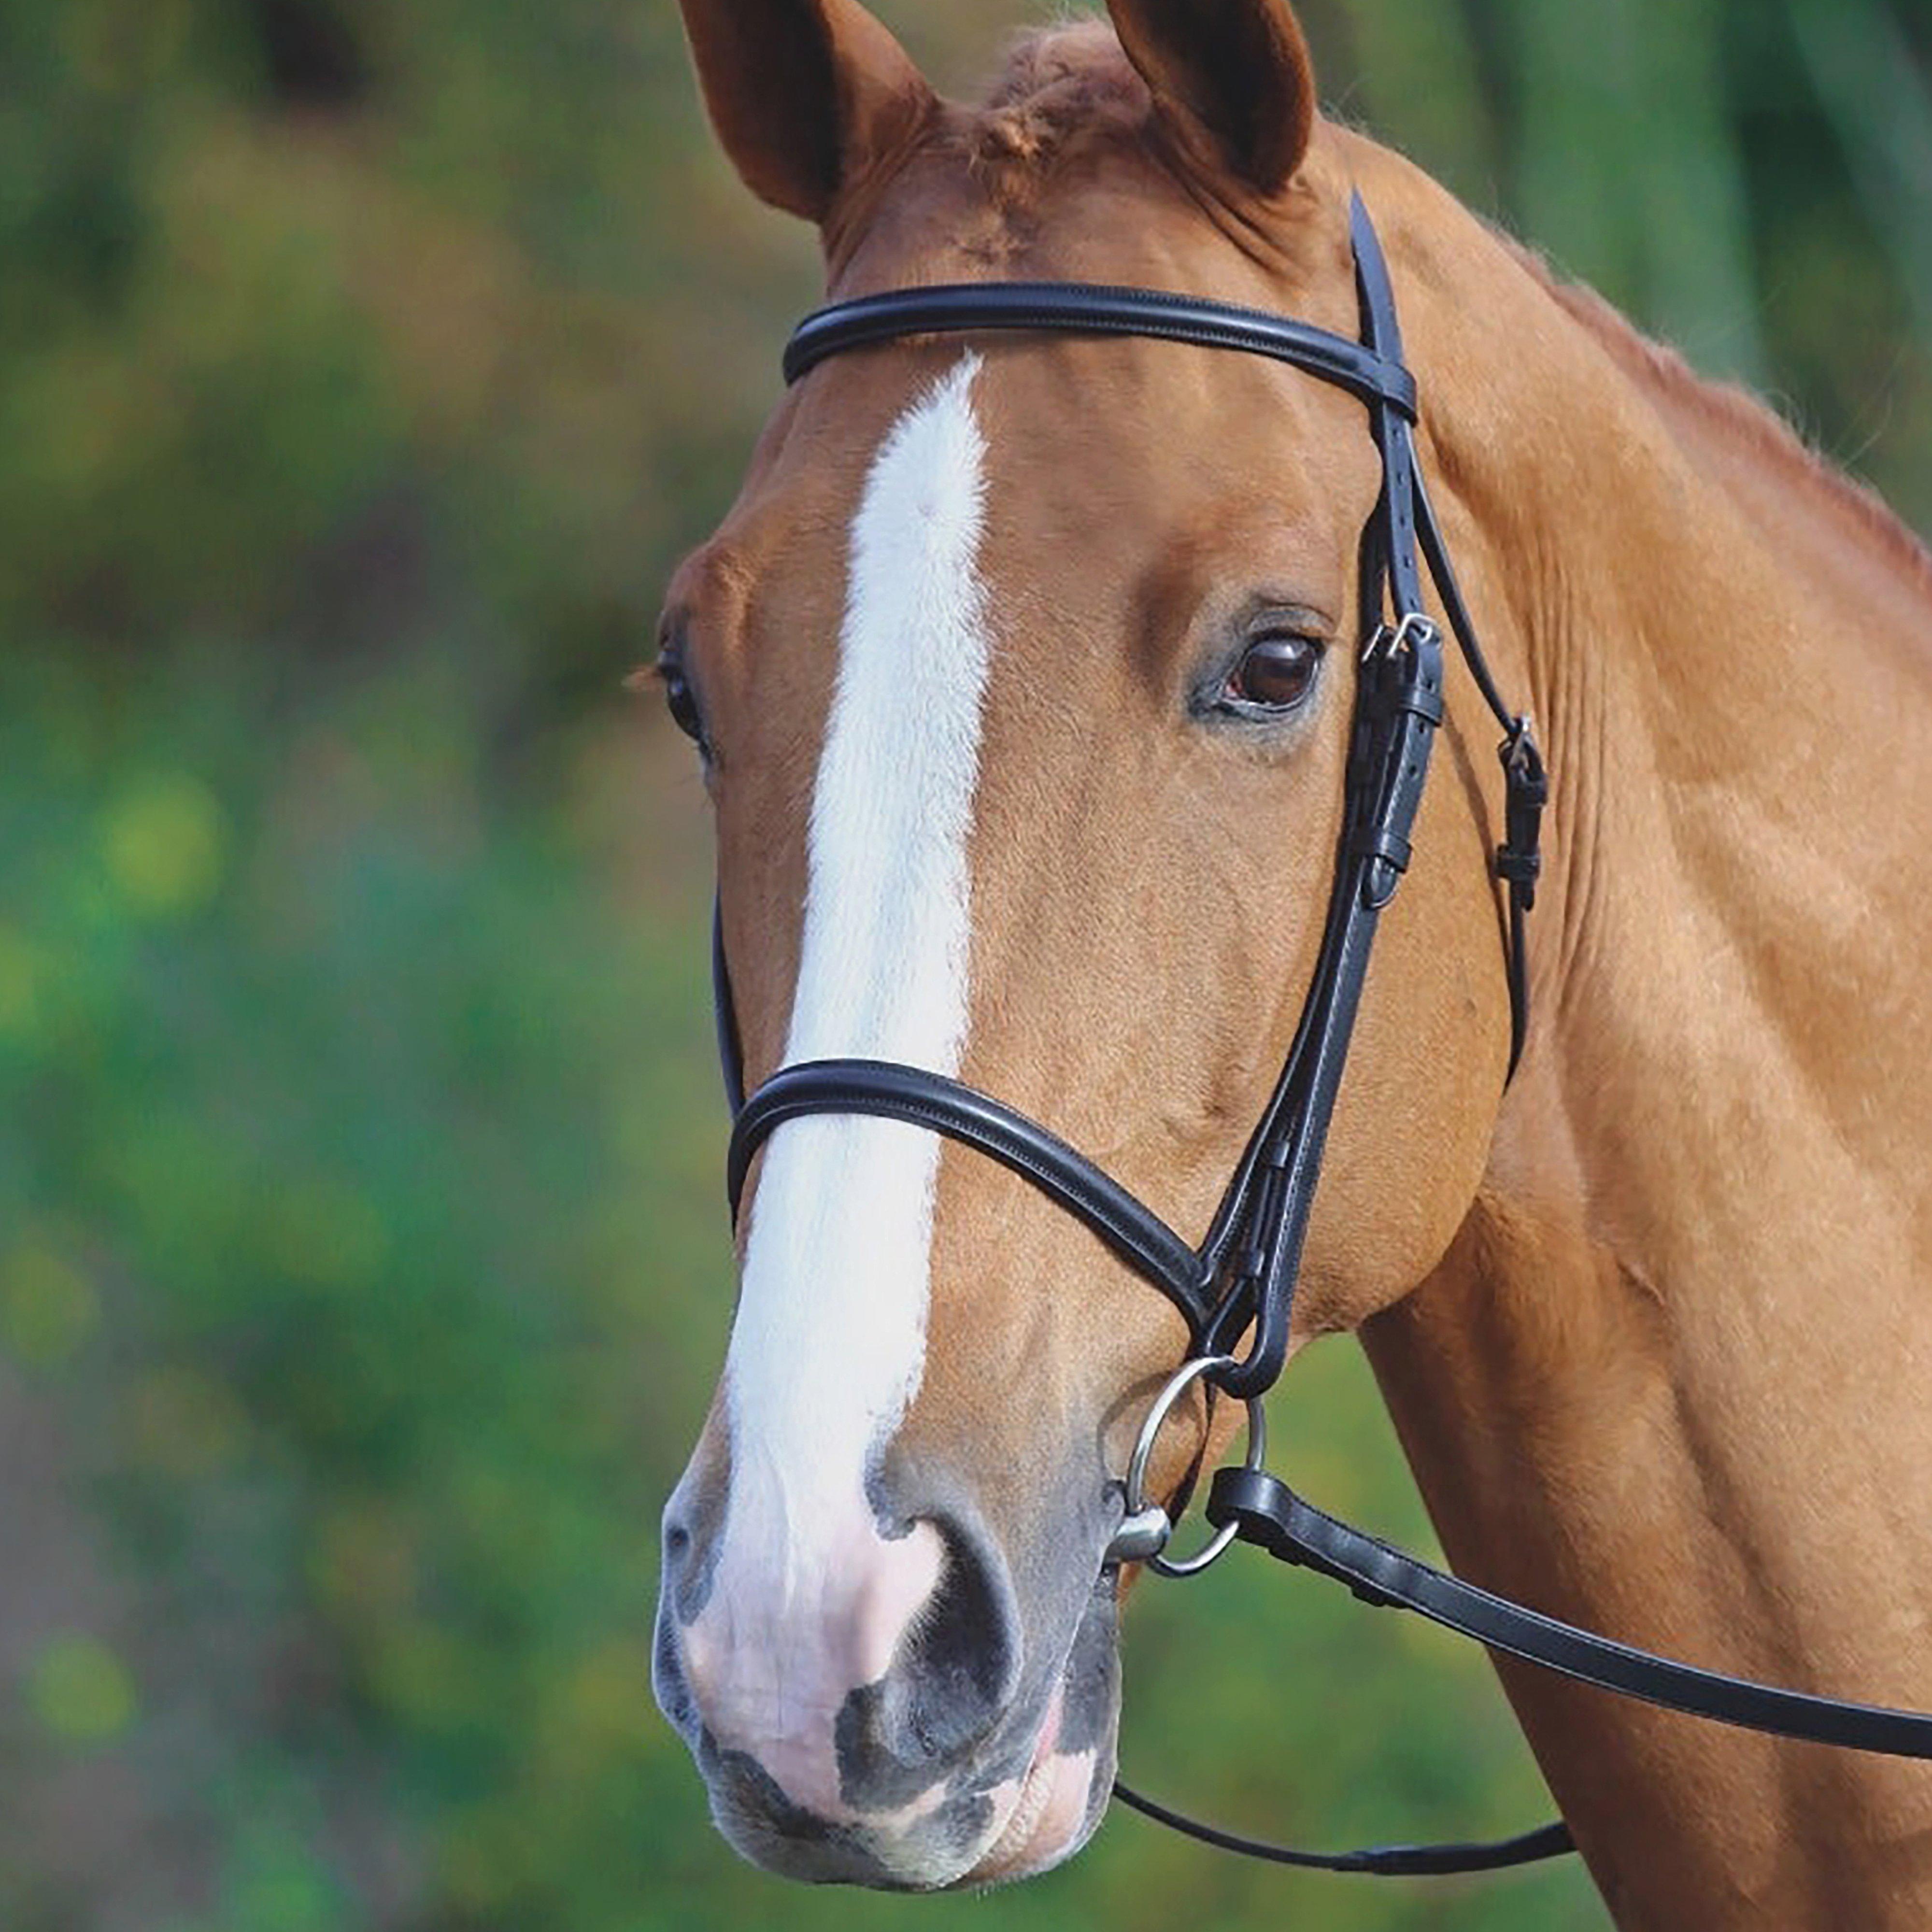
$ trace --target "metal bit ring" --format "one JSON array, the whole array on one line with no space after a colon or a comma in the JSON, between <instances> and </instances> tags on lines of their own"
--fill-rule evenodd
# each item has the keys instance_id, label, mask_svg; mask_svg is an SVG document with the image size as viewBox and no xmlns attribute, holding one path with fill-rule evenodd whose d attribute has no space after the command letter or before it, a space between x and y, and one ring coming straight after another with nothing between
<instances>
[{"instance_id":1,"label":"metal bit ring","mask_svg":"<svg viewBox=\"0 0 1932 1932\"><path fill-rule=\"evenodd\" d=\"M1149 1504L1145 1492L1146 1472L1154 1445L1166 1420L1180 1397L1202 1376L1236 1366L1234 1358L1224 1355L1208 1355L1190 1360L1170 1378L1156 1397L1143 1424L1130 1461L1124 1486L1126 1514L1130 1521L1161 1506ZM1142 1558L1148 1568L1166 1576L1185 1576L1199 1573L1220 1556L1233 1539L1238 1526L1231 1522L1218 1529L1199 1552L1184 1558L1169 1558L1157 1550ZM1260 1398L1246 1400L1248 1440L1244 1466L1258 1472L1266 1460L1266 1419Z\"/></svg>"}]
</instances>

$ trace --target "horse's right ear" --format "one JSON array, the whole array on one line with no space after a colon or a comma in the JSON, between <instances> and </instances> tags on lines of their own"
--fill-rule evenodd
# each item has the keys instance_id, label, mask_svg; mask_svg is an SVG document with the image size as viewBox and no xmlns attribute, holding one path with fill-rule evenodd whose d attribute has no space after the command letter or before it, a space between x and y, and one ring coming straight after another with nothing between
<instances>
[{"instance_id":1,"label":"horse's right ear","mask_svg":"<svg viewBox=\"0 0 1932 1932\"><path fill-rule=\"evenodd\" d=\"M680 0L709 116L722 146L746 183L767 203L823 225L844 190L911 137L932 112L938 98L894 38L855 0Z\"/></svg>"}]
</instances>

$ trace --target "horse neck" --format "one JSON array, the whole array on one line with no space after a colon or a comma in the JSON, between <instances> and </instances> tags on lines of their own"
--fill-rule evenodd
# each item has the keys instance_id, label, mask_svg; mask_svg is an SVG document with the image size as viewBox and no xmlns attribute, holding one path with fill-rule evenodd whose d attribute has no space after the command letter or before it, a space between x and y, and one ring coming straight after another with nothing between
<instances>
[{"instance_id":1,"label":"horse neck","mask_svg":"<svg viewBox=\"0 0 1932 1932\"><path fill-rule=\"evenodd\" d=\"M1550 874L1532 922L1537 1020L1528 1058L1501 1112L1486 1183L1451 1252L1422 1288L1364 1333L1371 1358L1451 1559L1480 1580L1625 1640L1729 1670L1873 1701L1932 1705L1932 1520L1917 1504L1932 1443L1932 1216L1922 1177L1932 1137L1932 1007L1917 983L1932 935L1922 828L1932 820L1932 762L1919 752L1932 680L1932 602L1922 557L1746 404L1702 391L1468 222L1432 242L1432 211L1411 234L1412 339L1455 553L1474 557L1479 608L1501 614L1511 668L1532 691L1556 787ZM1702 1726L1508 1666L1505 1686L1622 1924L1796 1923L1922 1924L1932 1890L1932 1773ZM1505 357L1492 323L1500 298L1510 315Z\"/></svg>"}]
</instances>

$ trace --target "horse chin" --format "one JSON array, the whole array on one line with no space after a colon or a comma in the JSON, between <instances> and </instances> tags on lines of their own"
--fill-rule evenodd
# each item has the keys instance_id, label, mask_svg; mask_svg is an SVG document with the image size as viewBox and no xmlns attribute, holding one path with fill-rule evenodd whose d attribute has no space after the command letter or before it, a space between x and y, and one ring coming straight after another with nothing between
<instances>
[{"instance_id":1,"label":"horse chin","mask_svg":"<svg viewBox=\"0 0 1932 1932\"><path fill-rule=\"evenodd\" d=\"M955 1887L986 1888L1036 1875L1070 1858L1084 1846L1100 1821L1111 1787L1113 1757L1111 1731L1105 1751L1093 1745L1078 1751L1062 1751L1058 1746L1063 1699L1057 1693L1029 1768L1014 1784L1010 1812L989 1847L978 1862L954 1883Z\"/></svg>"}]
</instances>

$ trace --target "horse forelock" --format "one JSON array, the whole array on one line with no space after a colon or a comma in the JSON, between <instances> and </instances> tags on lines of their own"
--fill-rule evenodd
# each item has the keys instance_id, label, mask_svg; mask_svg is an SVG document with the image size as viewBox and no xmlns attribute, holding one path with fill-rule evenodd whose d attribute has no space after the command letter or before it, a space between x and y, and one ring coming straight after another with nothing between
<instances>
[{"instance_id":1,"label":"horse forelock","mask_svg":"<svg viewBox=\"0 0 1932 1932\"><path fill-rule=\"evenodd\" d=\"M1216 228L1270 276L1298 284L1304 275L1348 268L1345 191L1330 159L1312 150L1303 171L1283 193L1264 196L1210 158L1184 152L1162 130L1148 87L1105 21L1084 21L1027 29L1014 36L976 100L944 104L892 160L858 183L824 236L836 292L982 272L1076 279L1090 276L1090 256L1132 236L1118 219L1123 196L1145 203L1145 219L1158 222L1163 207L1176 218L1170 252L1190 258L1212 247ZM1214 279L1205 259L1189 272L1204 287ZM851 287L846 273L862 254L866 266ZM1243 292L1248 300L1265 298L1258 284ZM926 259L936 250L947 259L943 268Z\"/></svg>"},{"instance_id":2,"label":"horse forelock","mask_svg":"<svg viewBox=\"0 0 1932 1932\"><path fill-rule=\"evenodd\" d=\"M1150 101L1144 85L1126 60L1111 29L1096 21L1028 30L1009 43L1005 65L986 94L977 124L982 143L988 154L1042 160L1063 151L1071 140L1101 131L1135 134L1146 116Z\"/></svg>"}]
</instances>

